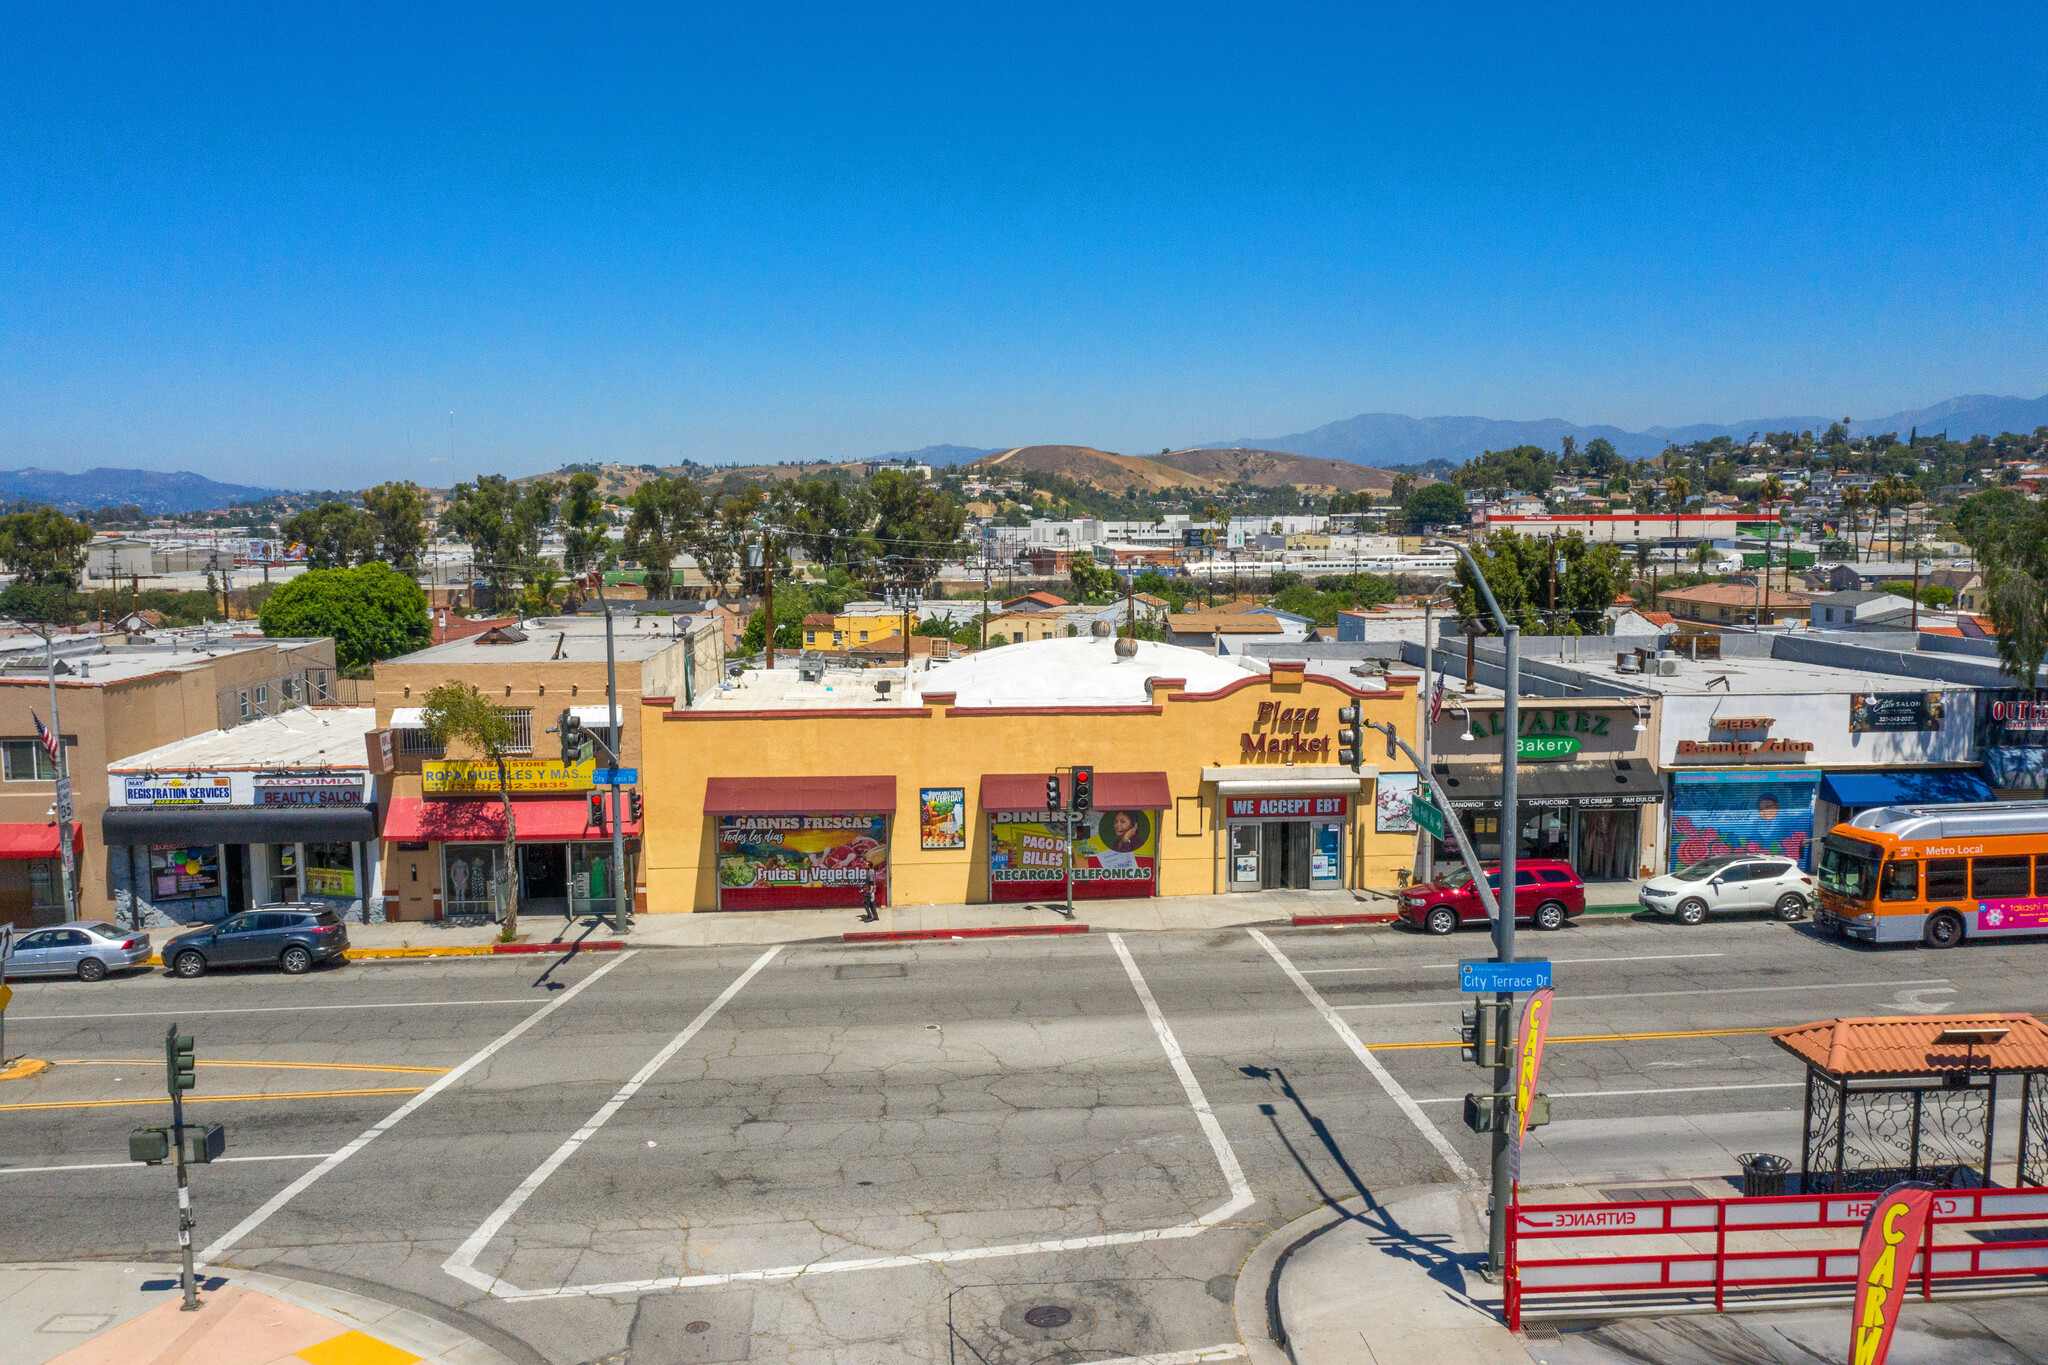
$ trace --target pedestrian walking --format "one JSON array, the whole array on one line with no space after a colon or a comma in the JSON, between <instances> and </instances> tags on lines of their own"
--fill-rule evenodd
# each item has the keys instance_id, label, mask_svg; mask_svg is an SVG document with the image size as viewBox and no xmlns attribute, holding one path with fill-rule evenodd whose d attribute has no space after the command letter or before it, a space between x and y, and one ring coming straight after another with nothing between
<instances>
[{"instance_id":1,"label":"pedestrian walking","mask_svg":"<svg viewBox=\"0 0 2048 1365\"><path fill-rule=\"evenodd\" d=\"M862 902L863 912L861 918L863 922L875 922L878 918L877 902L872 877L863 885Z\"/></svg>"}]
</instances>

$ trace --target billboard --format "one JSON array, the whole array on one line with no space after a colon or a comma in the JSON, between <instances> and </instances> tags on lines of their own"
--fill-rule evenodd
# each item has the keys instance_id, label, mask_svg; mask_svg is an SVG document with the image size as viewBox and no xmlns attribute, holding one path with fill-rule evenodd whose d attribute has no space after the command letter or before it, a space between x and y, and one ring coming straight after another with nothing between
<instances>
[{"instance_id":1,"label":"billboard","mask_svg":"<svg viewBox=\"0 0 2048 1365\"><path fill-rule=\"evenodd\" d=\"M718 820L718 905L721 910L860 907L864 887L873 884L878 905L887 903L887 816L879 815L723 815Z\"/></svg>"}]
</instances>

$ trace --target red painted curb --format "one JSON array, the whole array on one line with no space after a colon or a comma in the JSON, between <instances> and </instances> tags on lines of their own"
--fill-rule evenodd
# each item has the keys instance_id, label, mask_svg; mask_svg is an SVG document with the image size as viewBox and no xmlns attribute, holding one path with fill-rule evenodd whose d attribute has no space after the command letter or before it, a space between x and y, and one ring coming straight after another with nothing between
<instances>
[{"instance_id":1,"label":"red painted curb","mask_svg":"<svg viewBox=\"0 0 2048 1365\"><path fill-rule=\"evenodd\" d=\"M1296 927L1389 923L1399 918L1397 913L1376 913L1372 914L1296 915L1292 917L1291 924Z\"/></svg>"},{"instance_id":2,"label":"red painted curb","mask_svg":"<svg viewBox=\"0 0 2048 1365\"><path fill-rule=\"evenodd\" d=\"M492 945L492 954L550 953L568 950L585 951L618 950L629 946L624 940L601 940L599 941L548 943L517 943Z\"/></svg>"},{"instance_id":3,"label":"red painted curb","mask_svg":"<svg viewBox=\"0 0 2048 1365\"><path fill-rule=\"evenodd\" d=\"M1085 924L1060 924L909 931L881 931L847 932L842 935L843 942L876 942L1049 935L1089 933L1091 928Z\"/></svg>"}]
</instances>

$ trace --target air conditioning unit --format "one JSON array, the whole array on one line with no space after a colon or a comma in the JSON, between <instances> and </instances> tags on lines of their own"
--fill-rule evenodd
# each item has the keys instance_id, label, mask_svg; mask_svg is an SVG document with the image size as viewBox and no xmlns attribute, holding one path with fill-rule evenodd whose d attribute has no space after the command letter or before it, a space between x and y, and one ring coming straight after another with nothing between
<instances>
[{"instance_id":1,"label":"air conditioning unit","mask_svg":"<svg viewBox=\"0 0 2048 1365\"><path fill-rule=\"evenodd\" d=\"M1675 657L1657 659L1657 676L1666 677L1675 677L1680 675L1682 661Z\"/></svg>"}]
</instances>

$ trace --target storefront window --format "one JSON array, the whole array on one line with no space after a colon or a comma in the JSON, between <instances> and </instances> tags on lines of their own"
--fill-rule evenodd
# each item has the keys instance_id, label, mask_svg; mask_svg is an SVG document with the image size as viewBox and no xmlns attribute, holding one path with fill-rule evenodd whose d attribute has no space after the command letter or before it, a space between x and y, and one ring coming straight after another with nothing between
<instances>
[{"instance_id":1,"label":"storefront window","mask_svg":"<svg viewBox=\"0 0 2048 1365\"><path fill-rule=\"evenodd\" d=\"M1096 897L1128 898L1155 895L1159 811L1114 810L1095 813L1076 832L1072 849L1074 895L1077 899ZM992 812L990 826L991 900L1008 901L1060 898L1066 889L1066 826L1046 823L1043 812Z\"/></svg>"},{"instance_id":2,"label":"storefront window","mask_svg":"<svg viewBox=\"0 0 2048 1365\"><path fill-rule=\"evenodd\" d=\"M352 900L357 896L354 849L351 843L310 843L305 846L306 858L305 887L307 895Z\"/></svg>"},{"instance_id":3,"label":"storefront window","mask_svg":"<svg viewBox=\"0 0 2048 1365\"><path fill-rule=\"evenodd\" d=\"M1524 808L1518 812L1521 822L1518 844L1518 856L1522 858L1568 860L1570 855L1570 811L1566 808L1545 808L1532 810Z\"/></svg>"},{"instance_id":4,"label":"storefront window","mask_svg":"<svg viewBox=\"0 0 2048 1365\"><path fill-rule=\"evenodd\" d=\"M571 868L569 889L572 915L610 913L616 906L617 884L613 874L612 848L609 844L579 843L570 846Z\"/></svg>"},{"instance_id":5,"label":"storefront window","mask_svg":"<svg viewBox=\"0 0 2048 1365\"><path fill-rule=\"evenodd\" d=\"M56 859L35 859L29 861L28 870L31 893L32 905L37 908L55 907L61 904L61 882Z\"/></svg>"},{"instance_id":6,"label":"storefront window","mask_svg":"<svg viewBox=\"0 0 2048 1365\"><path fill-rule=\"evenodd\" d=\"M153 900L188 899L218 895L221 889L219 846L151 846L149 856Z\"/></svg>"},{"instance_id":7,"label":"storefront window","mask_svg":"<svg viewBox=\"0 0 2048 1365\"><path fill-rule=\"evenodd\" d=\"M290 903L299 900L299 870L296 843L268 846L270 884L270 895L273 903Z\"/></svg>"},{"instance_id":8,"label":"storefront window","mask_svg":"<svg viewBox=\"0 0 2048 1365\"><path fill-rule=\"evenodd\" d=\"M496 898L493 887L502 874L502 848L495 844L444 845L444 913L449 916L488 916L496 914Z\"/></svg>"},{"instance_id":9,"label":"storefront window","mask_svg":"<svg viewBox=\"0 0 2048 1365\"><path fill-rule=\"evenodd\" d=\"M860 906L864 887L873 885L878 903L887 904L888 822L884 815L839 815L719 816L718 879L720 908L730 910Z\"/></svg>"}]
</instances>

